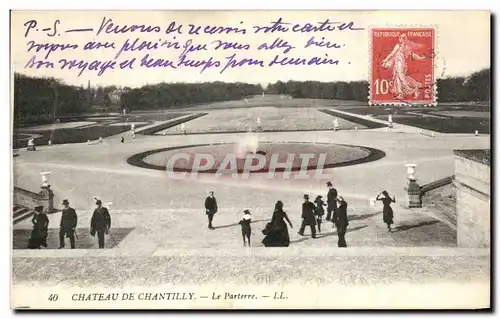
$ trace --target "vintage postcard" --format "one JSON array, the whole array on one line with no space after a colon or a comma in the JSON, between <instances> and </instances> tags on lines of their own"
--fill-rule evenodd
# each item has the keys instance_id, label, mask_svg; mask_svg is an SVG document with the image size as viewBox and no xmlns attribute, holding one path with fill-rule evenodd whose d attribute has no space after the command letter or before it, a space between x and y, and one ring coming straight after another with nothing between
<instances>
[{"instance_id":1,"label":"vintage postcard","mask_svg":"<svg viewBox=\"0 0 500 319\"><path fill-rule=\"evenodd\" d=\"M487 309L491 307L490 202L491 13L487 11L149 11L11 11L12 234L11 307L15 309Z\"/></svg>"}]
</instances>

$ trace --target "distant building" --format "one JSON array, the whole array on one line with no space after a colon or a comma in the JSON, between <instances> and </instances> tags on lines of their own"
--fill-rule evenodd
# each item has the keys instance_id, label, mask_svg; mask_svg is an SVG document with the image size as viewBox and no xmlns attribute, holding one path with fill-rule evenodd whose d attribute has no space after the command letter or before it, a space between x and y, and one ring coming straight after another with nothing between
<instances>
[{"instance_id":1,"label":"distant building","mask_svg":"<svg viewBox=\"0 0 500 319\"><path fill-rule=\"evenodd\" d=\"M116 105L120 105L121 103L121 97L124 92L122 89L116 89L108 94L111 104Z\"/></svg>"}]
</instances>

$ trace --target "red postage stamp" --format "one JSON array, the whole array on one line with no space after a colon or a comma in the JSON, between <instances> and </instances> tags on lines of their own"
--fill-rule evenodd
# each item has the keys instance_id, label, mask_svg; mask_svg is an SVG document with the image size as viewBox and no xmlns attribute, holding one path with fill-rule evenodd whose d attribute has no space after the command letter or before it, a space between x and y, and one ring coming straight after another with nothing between
<instances>
[{"instance_id":1,"label":"red postage stamp","mask_svg":"<svg viewBox=\"0 0 500 319\"><path fill-rule=\"evenodd\" d=\"M383 104L402 105L414 104L421 105L434 105L436 101L436 95L434 67L435 49L435 28L375 28L370 30L371 44L371 57L370 92L369 101L371 105Z\"/></svg>"}]
</instances>

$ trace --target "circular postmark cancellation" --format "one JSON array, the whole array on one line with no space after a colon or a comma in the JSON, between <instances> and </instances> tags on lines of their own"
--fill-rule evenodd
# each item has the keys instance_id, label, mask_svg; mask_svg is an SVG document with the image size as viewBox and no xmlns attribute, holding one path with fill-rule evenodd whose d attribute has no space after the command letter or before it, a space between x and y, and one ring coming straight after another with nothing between
<instances>
[{"instance_id":1,"label":"circular postmark cancellation","mask_svg":"<svg viewBox=\"0 0 500 319\"><path fill-rule=\"evenodd\" d=\"M371 46L370 63L371 67L369 104L374 105L435 105L437 101L436 96L436 33L434 28L428 27L422 28L402 27L389 28L374 28L370 30L370 40Z\"/></svg>"}]
</instances>

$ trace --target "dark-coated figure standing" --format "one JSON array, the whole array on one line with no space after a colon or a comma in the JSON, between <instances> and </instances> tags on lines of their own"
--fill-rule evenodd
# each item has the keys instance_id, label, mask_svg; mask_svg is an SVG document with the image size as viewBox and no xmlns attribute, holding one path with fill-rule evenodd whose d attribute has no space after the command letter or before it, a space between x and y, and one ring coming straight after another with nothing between
<instances>
[{"instance_id":1,"label":"dark-coated figure standing","mask_svg":"<svg viewBox=\"0 0 500 319\"><path fill-rule=\"evenodd\" d=\"M251 215L249 210L244 210L244 214L242 218L239 222L241 226L242 234L244 245L245 246L247 245L246 243L248 240L248 244L249 248L251 245L250 239L251 235Z\"/></svg>"},{"instance_id":2,"label":"dark-coated figure standing","mask_svg":"<svg viewBox=\"0 0 500 319\"><path fill-rule=\"evenodd\" d=\"M327 205L323 202L322 197L321 195L318 195L315 200L316 207L315 210L317 218L317 223L318 231L321 235L321 230L322 218L324 214L324 206L326 206Z\"/></svg>"},{"instance_id":3,"label":"dark-coated figure standing","mask_svg":"<svg viewBox=\"0 0 500 319\"><path fill-rule=\"evenodd\" d=\"M99 199L95 201L97 207L94 211L91 221L91 235L94 237L97 231L99 248L104 248L105 243L105 239L104 235L109 233L109 231L111 224L111 218L108 210L106 207L102 207L102 203Z\"/></svg>"},{"instance_id":4,"label":"dark-coated figure standing","mask_svg":"<svg viewBox=\"0 0 500 319\"><path fill-rule=\"evenodd\" d=\"M395 197L391 198L388 193L388 192L384 190L381 194L385 197L380 198L380 194L376 196L376 200L381 201L382 201L383 205L383 222L387 224L388 230L390 233L392 231L391 226L394 222L393 221L394 216L391 204L396 202Z\"/></svg>"},{"instance_id":5,"label":"dark-coated figure standing","mask_svg":"<svg viewBox=\"0 0 500 319\"><path fill-rule=\"evenodd\" d=\"M209 196L206 198L205 203L206 214L208 217L208 228L213 230L214 228L212 224L214 216L218 211L218 207L216 199L214 196L214 192L212 191L211 191Z\"/></svg>"},{"instance_id":6,"label":"dark-coated figure standing","mask_svg":"<svg viewBox=\"0 0 500 319\"><path fill-rule=\"evenodd\" d=\"M43 210L43 206L36 206L34 209L35 212L32 219L33 227L29 241L28 248L33 249L40 249L43 245L43 247L47 248L47 241L49 220L47 216Z\"/></svg>"},{"instance_id":7,"label":"dark-coated figure standing","mask_svg":"<svg viewBox=\"0 0 500 319\"><path fill-rule=\"evenodd\" d=\"M275 206L271 221L267 223L265 228L262 232L265 236L261 243L266 247L288 247L290 244L290 238L288 228L285 221L289 224L290 228L293 228L292 224L286 213L283 209L283 202L279 199L275 205Z\"/></svg>"},{"instance_id":8,"label":"dark-coated figure standing","mask_svg":"<svg viewBox=\"0 0 500 319\"><path fill-rule=\"evenodd\" d=\"M69 206L69 201L65 198L62 203L64 207L62 213L60 222L59 239L60 243L59 248L60 249L65 247L65 237L68 237L70 241L71 249L75 249L75 229L77 225L77 215L75 210Z\"/></svg>"},{"instance_id":9,"label":"dark-coated figure standing","mask_svg":"<svg viewBox=\"0 0 500 319\"><path fill-rule=\"evenodd\" d=\"M302 205L302 224L298 234L302 236L304 235L304 231L306 226L310 226L311 230L311 234L312 238L316 238L316 216L315 211L316 207L313 203L309 201L309 197L306 193L306 195L304 195L304 202Z\"/></svg>"},{"instance_id":10,"label":"dark-coated figure standing","mask_svg":"<svg viewBox=\"0 0 500 319\"><path fill-rule=\"evenodd\" d=\"M338 247L347 247L345 236L347 229L348 225L349 225L347 213L347 204L343 197L340 196L338 199L338 207L334 212L332 220L337 230L338 238Z\"/></svg>"},{"instance_id":11,"label":"dark-coated figure standing","mask_svg":"<svg viewBox=\"0 0 500 319\"><path fill-rule=\"evenodd\" d=\"M330 222L332 215L336 209L337 207L337 195L338 195L337 191L333 186L331 182L329 182L331 181L327 182L327 186L329 189L327 195L327 215L326 220Z\"/></svg>"}]
</instances>

